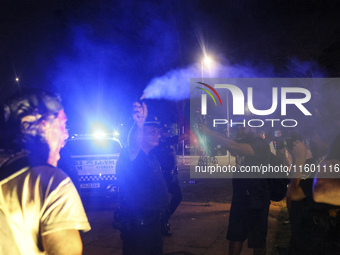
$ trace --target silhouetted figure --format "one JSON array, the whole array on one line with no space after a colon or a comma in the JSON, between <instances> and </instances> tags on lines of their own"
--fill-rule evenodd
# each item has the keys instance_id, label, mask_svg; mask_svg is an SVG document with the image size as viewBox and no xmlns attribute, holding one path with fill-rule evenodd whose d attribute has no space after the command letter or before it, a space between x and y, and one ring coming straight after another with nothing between
<instances>
[{"instance_id":1,"label":"silhouetted figure","mask_svg":"<svg viewBox=\"0 0 340 255\"><path fill-rule=\"evenodd\" d=\"M229 255L241 254L243 242L248 238L248 247L253 249L254 254L266 254L266 241L268 222L268 217L270 201L270 192L268 179L260 178L238 178L234 174L233 179L233 195L228 227L227 238L230 242L229 249ZM199 129L200 134L204 134L211 139L226 147L231 153L238 154L241 160L240 166L259 166L268 164L271 155L269 146L257 133L255 128L238 126L237 136L238 142L234 141L223 134L211 130L201 125Z\"/></svg>"},{"instance_id":2,"label":"silhouetted figure","mask_svg":"<svg viewBox=\"0 0 340 255\"><path fill-rule=\"evenodd\" d=\"M123 255L156 255L163 254L163 246L161 230L161 217L168 206L167 188L162 173L160 165L156 156L150 151L158 145L160 136L158 123L153 122L149 123L145 122L147 115L147 108L144 102L141 106L137 101L134 105L134 111L133 116L135 123L131 130L129 136L127 149L122 151L117 163L117 178L119 186L119 193L120 209L119 213L121 237L123 242Z\"/></svg>"},{"instance_id":3,"label":"silhouetted figure","mask_svg":"<svg viewBox=\"0 0 340 255\"><path fill-rule=\"evenodd\" d=\"M332 133L323 126L314 125L312 130L308 136L313 157L308 156L308 149L304 142L298 140L293 143L293 148L291 152L294 160L293 164L296 165L297 171L292 171L292 177L290 186L287 193L287 199L291 200L289 209L291 228L292 233L289 250L289 254L295 255L306 254L310 255L325 254L339 254L340 250L336 247L336 243L339 243L339 239L334 241L335 234L338 223L335 217L330 215L334 209L340 209L328 204L314 202L313 196L313 184L315 172L308 170L321 165L319 164L324 160L332 138Z\"/></svg>"}]
</instances>

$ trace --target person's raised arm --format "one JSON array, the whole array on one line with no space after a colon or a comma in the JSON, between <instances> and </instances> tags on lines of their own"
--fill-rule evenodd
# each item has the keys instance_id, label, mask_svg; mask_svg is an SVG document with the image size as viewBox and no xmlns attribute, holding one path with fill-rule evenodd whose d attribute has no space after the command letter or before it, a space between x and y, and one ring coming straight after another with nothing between
<instances>
[{"instance_id":1,"label":"person's raised arm","mask_svg":"<svg viewBox=\"0 0 340 255\"><path fill-rule=\"evenodd\" d=\"M148 112L146 104L144 102L141 104L137 102L134 102L133 105L133 115L132 115L135 122L131 130L130 131L128 138L128 148L130 159L130 160L134 160L137 156L140 150L142 145L143 135L143 128Z\"/></svg>"},{"instance_id":2,"label":"person's raised arm","mask_svg":"<svg viewBox=\"0 0 340 255\"><path fill-rule=\"evenodd\" d=\"M199 133L208 136L215 141L216 141L223 146L227 147L228 150L234 153L236 153L243 156L255 156L255 153L253 149L250 145L251 144L243 143L239 143L233 140L225 135L215 131L213 131L206 127L207 126L200 125L199 128Z\"/></svg>"}]
</instances>

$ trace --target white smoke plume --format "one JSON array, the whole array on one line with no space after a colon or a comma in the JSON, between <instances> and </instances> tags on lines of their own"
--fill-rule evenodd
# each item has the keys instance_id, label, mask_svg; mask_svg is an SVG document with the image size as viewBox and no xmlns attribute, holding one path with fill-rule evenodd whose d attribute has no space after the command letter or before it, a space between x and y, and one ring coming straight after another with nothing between
<instances>
[{"instance_id":1,"label":"white smoke plume","mask_svg":"<svg viewBox=\"0 0 340 255\"><path fill-rule=\"evenodd\" d=\"M190 96L190 78L200 78L204 83L204 79L209 78L245 78L268 77L273 77L272 69L267 67L253 67L250 65L237 65L221 64L215 62L208 68L200 64L194 64L185 68L172 70L168 72L163 76L152 79L145 89L142 98L151 99L161 99L176 100L188 99Z\"/></svg>"}]
</instances>

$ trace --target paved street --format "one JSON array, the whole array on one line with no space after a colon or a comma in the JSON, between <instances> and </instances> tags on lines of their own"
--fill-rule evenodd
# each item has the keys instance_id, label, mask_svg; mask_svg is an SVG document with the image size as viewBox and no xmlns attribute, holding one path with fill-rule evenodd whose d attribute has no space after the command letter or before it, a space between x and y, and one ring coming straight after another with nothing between
<instances>
[{"instance_id":1,"label":"paved street","mask_svg":"<svg viewBox=\"0 0 340 255\"><path fill-rule=\"evenodd\" d=\"M231 184L230 180L211 179L189 179L189 168L185 166L180 168L180 180L184 195L184 200L170 220L173 236L171 237L164 237L164 254L203 255L212 255L227 254L228 246L228 242L225 238L228 224L231 194ZM113 210L116 204L109 200L99 200L96 198L90 198L85 201L86 210L92 227L91 231L82 235L84 246L84 255L106 255L121 254L121 243L119 231L112 228L113 216ZM280 205L272 205L269 218L268 245L267 246L268 254L271 249L277 224L276 218L280 209ZM251 250L244 247L243 254L252 254Z\"/></svg>"},{"instance_id":2,"label":"paved street","mask_svg":"<svg viewBox=\"0 0 340 255\"><path fill-rule=\"evenodd\" d=\"M173 237L164 237L164 254L203 255L212 255L227 254L228 246L228 241L225 239L228 223L230 203L209 203L183 202L180 206L171 220ZM90 232L83 234L84 250L84 255L117 255L122 254L121 249L121 242L118 230L111 227L113 220L113 214L112 210L100 210L102 211L89 212L88 215L92 228ZM276 217L280 209L280 206L271 206L271 210L269 220L269 225L267 251L271 250L277 223ZM245 246L242 254L252 254L252 250L246 248Z\"/></svg>"}]
</instances>

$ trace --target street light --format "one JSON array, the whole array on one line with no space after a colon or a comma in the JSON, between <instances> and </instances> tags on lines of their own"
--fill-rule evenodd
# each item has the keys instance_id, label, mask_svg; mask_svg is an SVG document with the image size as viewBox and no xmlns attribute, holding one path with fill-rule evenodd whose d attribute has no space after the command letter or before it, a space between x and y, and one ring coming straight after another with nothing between
<instances>
[{"instance_id":1,"label":"street light","mask_svg":"<svg viewBox=\"0 0 340 255\"><path fill-rule=\"evenodd\" d=\"M208 66L209 68L209 64L210 65L212 61L210 57L205 54L205 55L201 62L202 79L202 83L203 83L204 71L204 65ZM203 135L203 155L205 155L206 151L205 149L206 145L206 137L207 136ZM204 93L203 90L202 93ZM202 117L205 118L205 116Z\"/></svg>"},{"instance_id":2,"label":"street light","mask_svg":"<svg viewBox=\"0 0 340 255\"><path fill-rule=\"evenodd\" d=\"M211 63L211 59L207 56L205 56L204 60L203 60L206 65L209 65Z\"/></svg>"},{"instance_id":3,"label":"street light","mask_svg":"<svg viewBox=\"0 0 340 255\"><path fill-rule=\"evenodd\" d=\"M203 73L204 68L204 64L205 65L209 67L209 65L210 65L212 61L211 58L206 55L205 55L201 62L202 79L202 83L203 81L203 77L204 71Z\"/></svg>"},{"instance_id":4,"label":"street light","mask_svg":"<svg viewBox=\"0 0 340 255\"><path fill-rule=\"evenodd\" d=\"M19 77L17 77L16 76L15 81L18 87L19 91L21 90L19 79Z\"/></svg>"}]
</instances>

